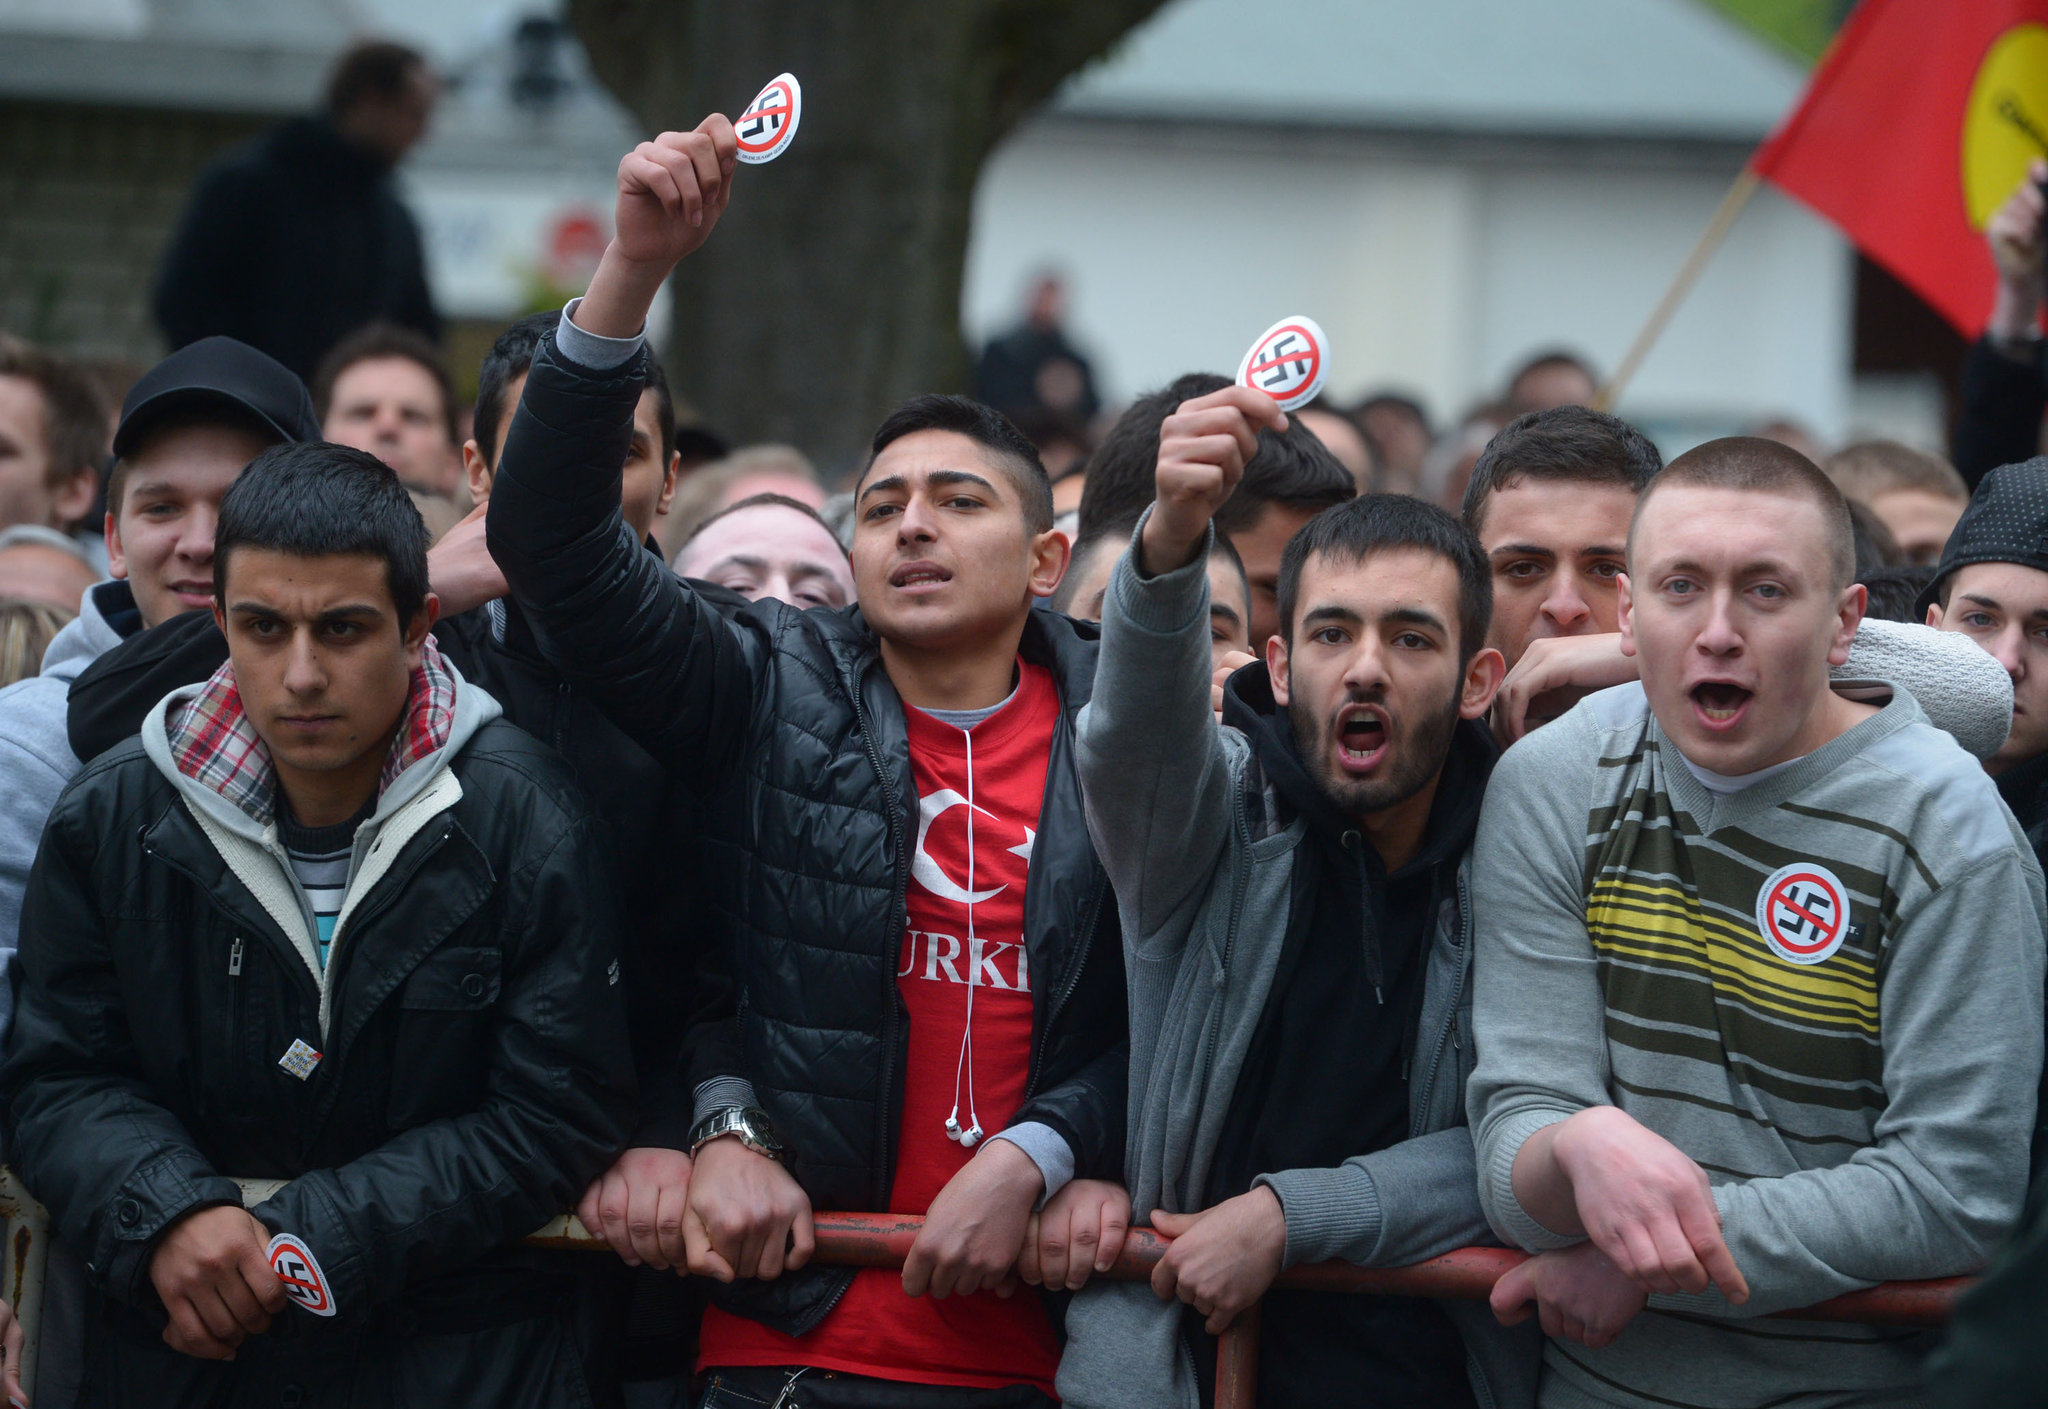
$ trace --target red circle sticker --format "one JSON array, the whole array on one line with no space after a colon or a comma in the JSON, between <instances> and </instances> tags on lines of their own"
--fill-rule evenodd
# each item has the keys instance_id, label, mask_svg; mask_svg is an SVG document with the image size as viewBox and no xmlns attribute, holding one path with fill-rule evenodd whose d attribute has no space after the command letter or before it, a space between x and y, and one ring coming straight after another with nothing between
<instances>
[{"instance_id":1,"label":"red circle sticker","mask_svg":"<svg viewBox=\"0 0 2048 1409\"><path fill-rule=\"evenodd\" d=\"M738 161L749 164L762 164L773 160L785 150L796 133L801 118L801 86L791 74L784 73L773 80L756 96L735 122Z\"/></svg>"},{"instance_id":2,"label":"red circle sticker","mask_svg":"<svg viewBox=\"0 0 2048 1409\"><path fill-rule=\"evenodd\" d=\"M1801 862L1782 866L1768 877L1756 896L1756 922L1759 933L1774 953L1793 964L1818 965L1838 951L1847 937L1850 923L1850 904L1845 887L1830 870L1815 863Z\"/></svg>"},{"instance_id":3,"label":"red circle sticker","mask_svg":"<svg viewBox=\"0 0 2048 1409\"><path fill-rule=\"evenodd\" d=\"M323 1274L314 1256L302 1241L293 1235L280 1233L271 1240L267 1250L267 1259L273 1271L283 1283L290 1299L302 1308L318 1316L333 1317L336 1309Z\"/></svg>"},{"instance_id":4,"label":"red circle sticker","mask_svg":"<svg viewBox=\"0 0 2048 1409\"><path fill-rule=\"evenodd\" d=\"M1236 381L1275 398L1283 411L1292 411L1314 399L1321 391L1327 379L1327 342L1321 327L1305 316L1295 316L1279 321L1257 340L1241 362Z\"/></svg>"}]
</instances>

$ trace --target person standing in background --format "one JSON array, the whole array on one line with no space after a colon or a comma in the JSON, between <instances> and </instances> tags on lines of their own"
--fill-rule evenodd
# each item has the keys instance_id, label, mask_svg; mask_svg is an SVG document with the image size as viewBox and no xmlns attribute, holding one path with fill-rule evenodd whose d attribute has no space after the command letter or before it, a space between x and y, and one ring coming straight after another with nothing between
<instances>
[{"instance_id":1,"label":"person standing in background","mask_svg":"<svg viewBox=\"0 0 2048 1409\"><path fill-rule=\"evenodd\" d=\"M442 329L426 283L419 231L396 190L392 169L426 132L439 84L420 53L394 43L367 40L344 53L329 79L323 114L291 120L215 161L202 175L161 265L155 296L156 320L173 348L225 333L268 353L309 381L324 354L354 328L381 317L437 340Z\"/></svg>"}]
</instances>

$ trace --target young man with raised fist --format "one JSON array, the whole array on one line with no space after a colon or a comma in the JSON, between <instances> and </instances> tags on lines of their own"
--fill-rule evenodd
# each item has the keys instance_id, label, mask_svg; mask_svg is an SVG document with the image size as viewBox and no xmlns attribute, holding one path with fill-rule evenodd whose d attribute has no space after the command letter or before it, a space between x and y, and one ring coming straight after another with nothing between
<instances>
[{"instance_id":1,"label":"young man with raised fist","mask_svg":"<svg viewBox=\"0 0 2048 1409\"><path fill-rule=\"evenodd\" d=\"M596 826L565 768L441 658L429 635L438 605L427 586L425 525L393 473L365 452L317 442L273 448L237 477L209 534L214 607L230 657L211 678L165 696L134 739L91 762L54 808L26 894L15 1031L0 1082L9 1113L9 1160L87 1261L93 1285L80 1405L428 1404L501 1408L590 1402L586 1364L567 1317L574 1281L518 1241L568 1205L625 1141L633 1096L609 877ZM283 1181L246 1212L236 1177Z\"/></svg>"},{"instance_id":2,"label":"young man with raised fist","mask_svg":"<svg viewBox=\"0 0 2048 1409\"><path fill-rule=\"evenodd\" d=\"M1492 595L1486 561L1473 534L1443 511L1413 498L1371 495L1320 512L1286 545L1277 582L1280 624L1263 661L1230 677L1219 723L1212 713L1208 557L1214 522L1267 431L1287 423L1264 394L1233 386L1185 402L1161 427L1154 502L1109 581L1095 694L1080 723L1080 756L1088 815L1121 905L1132 1005L1132 1191L1152 1226L1176 1239L1150 1284L1093 1285L1075 1301L1058 1389L1069 1406L1180 1408L1206 1392L1216 1333L1264 1295L1258 1395L1262 1404L1527 1405L1537 1372L1534 1336L1502 1328L1478 1305L1267 1290L1283 1267L1335 1258L1394 1267L1488 1238L1462 1096L1472 1057L1469 1034L1472 910L1465 897L1466 861L1494 751L1483 721L1504 672L1500 653L1485 646Z\"/></svg>"},{"instance_id":3,"label":"young man with raised fist","mask_svg":"<svg viewBox=\"0 0 2048 1409\"><path fill-rule=\"evenodd\" d=\"M856 488L852 564L858 607L837 611L712 599L642 552L620 522L618 479L646 362L643 322L663 279L711 233L730 198L737 150L730 122L719 116L640 146L619 165L616 232L590 287L537 350L498 464L487 520L491 550L549 658L701 800L667 840L700 853L702 928L667 936L681 965L695 945L722 945L738 994L731 1018L693 1033L687 1058L696 1108L689 1153L633 1149L607 1175L605 1199L639 1212L664 1256L720 1282L702 1332L707 1404L999 1406L1048 1404L1059 1349L1045 1305L1034 1295L1004 1296L1017 1272L1074 1286L1115 1253L1128 1212L1120 1190L1073 1176L1120 1172L1125 1107L1124 992L1115 906L1081 818L1072 721L1088 699L1097 654L1092 634L1032 604L1053 592L1066 565L1067 541L1052 530L1051 489L1031 444L988 409L955 397L915 397L883 422ZM811 1266L813 1208L922 1213L925 1225L901 1274Z\"/></svg>"},{"instance_id":4,"label":"young man with raised fist","mask_svg":"<svg viewBox=\"0 0 2048 1409\"><path fill-rule=\"evenodd\" d=\"M1829 688L1863 613L1845 501L1810 461L1771 441L1731 437L1674 460L1639 499L1627 544L1618 623L1642 681L1601 692L1513 747L1494 771L1474 853L1477 1068L1468 1086L1483 1200L1495 1231L1538 1256L1501 1278L1492 1301L1507 1317L1536 1311L1547 1334L1542 1406L1668 1406L1676 1390L1688 1403L1896 1403L1911 1392L1928 1339L1872 1326L1765 1320L1869 1284L1971 1273L2012 1226L2024 1192L2042 1046L2043 900L2041 871L1988 776L1900 690L1882 710Z\"/></svg>"}]
</instances>

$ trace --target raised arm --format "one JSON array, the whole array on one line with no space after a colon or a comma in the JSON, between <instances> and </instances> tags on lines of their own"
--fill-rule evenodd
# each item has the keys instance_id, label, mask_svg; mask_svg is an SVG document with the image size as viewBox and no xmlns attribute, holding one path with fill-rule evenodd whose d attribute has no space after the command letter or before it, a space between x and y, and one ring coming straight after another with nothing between
<instances>
[{"instance_id":1,"label":"raised arm","mask_svg":"<svg viewBox=\"0 0 2048 1409\"><path fill-rule=\"evenodd\" d=\"M701 792L716 786L733 750L718 746L744 728L751 709L758 655L743 631L689 588L633 539L621 516L620 481L643 379L645 317L663 277L709 235L728 200L735 147L730 123L715 114L690 133L666 133L624 157L618 172L617 231L584 298L572 304L562 327L539 346L504 446L486 518L489 549L551 664L585 689L623 730Z\"/></svg>"},{"instance_id":2,"label":"raised arm","mask_svg":"<svg viewBox=\"0 0 2048 1409\"><path fill-rule=\"evenodd\" d=\"M1185 403L1162 424L1155 502L1114 573L1104 604L1102 646L1093 695L1079 722L1079 763L1090 831L1118 897L1128 941L1143 952L1163 935L1185 936L1187 918L1212 878L1231 823L1229 766L1211 704L1211 663L1205 558L1212 538L1211 518L1239 482L1260 428L1285 426L1285 418L1271 399L1247 388L1231 387Z\"/></svg>"}]
</instances>

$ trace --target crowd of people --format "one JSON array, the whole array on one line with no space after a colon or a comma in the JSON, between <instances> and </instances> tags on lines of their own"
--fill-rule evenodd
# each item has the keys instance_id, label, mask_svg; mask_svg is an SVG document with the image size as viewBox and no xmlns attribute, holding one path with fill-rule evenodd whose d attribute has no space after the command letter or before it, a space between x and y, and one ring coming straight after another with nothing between
<instances>
[{"instance_id":1,"label":"crowd of people","mask_svg":"<svg viewBox=\"0 0 2048 1409\"><path fill-rule=\"evenodd\" d=\"M1453 429L1394 392L1287 413L1262 393L1199 370L1107 413L1044 281L1026 327L990 347L975 398L922 394L892 410L837 493L795 449L687 440L645 324L658 290L743 195L731 123L717 115L625 155L612 240L582 297L511 325L486 353L466 407L408 282L360 325L245 282L199 213L176 243L165 297L191 333L119 398L54 352L0 340L0 1089L6 1161L54 1215L35 1404L1201 1408L1217 1395L1218 1337L1263 1304L1257 1394L1267 1406L2021 1405L2038 1402L2048 1220L2041 1114L2048 920L2048 458L2041 458L2043 208L2030 182L1991 223L2000 305L1971 362L1954 461L1888 441L1824 451L1791 425L1708 441L1673 458L1598 401L1587 363L1550 351ZM200 204L288 203L308 152L367 182L415 137L433 85L416 58L380 50L337 79L328 114L220 167ZM1480 1303L1276 1287L1283 1271L1329 1261L1397 1268L1476 1244L1527 1252ZM1948 1332L1781 1316L1878 1283L1982 1274ZM815 1213L917 1216L901 1270L822 1263ZM615 1256L532 1246L525 1235L571 1209ZM1171 1240L1149 1282L1105 1278L1138 1226ZM217 274L247 317L219 327L191 313ZM9 1319L4 1378L21 1402L22 1334Z\"/></svg>"}]
</instances>

